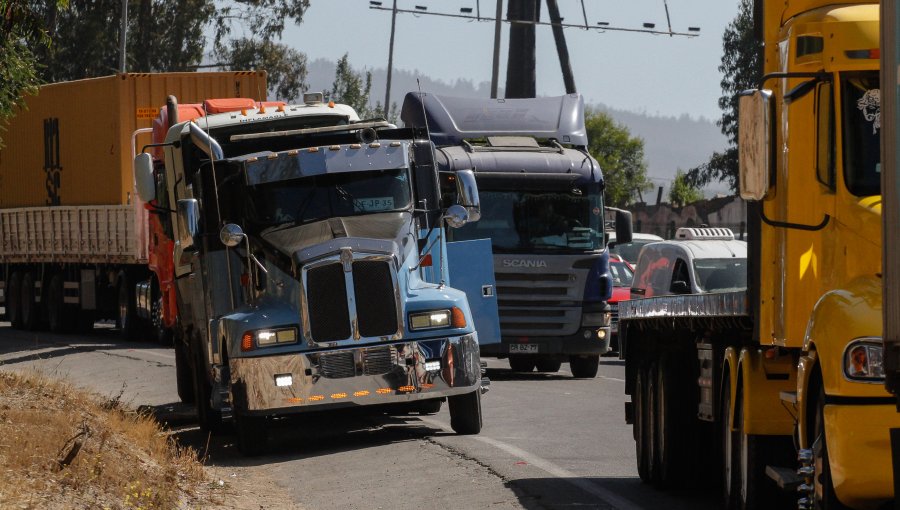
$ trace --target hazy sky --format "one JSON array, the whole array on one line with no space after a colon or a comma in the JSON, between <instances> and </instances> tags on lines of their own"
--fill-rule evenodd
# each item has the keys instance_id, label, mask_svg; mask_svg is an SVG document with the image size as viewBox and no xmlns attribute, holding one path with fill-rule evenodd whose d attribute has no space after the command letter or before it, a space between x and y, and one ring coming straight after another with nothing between
<instances>
[{"instance_id":1,"label":"hazy sky","mask_svg":"<svg viewBox=\"0 0 900 510\"><path fill-rule=\"evenodd\" d=\"M673 31L686 33L689 27L701 27L698 38L569 28L565 30L576 86L589 103L598 102L620 109L670 116L688 115L716 120L719 116L721 39L725 26L736 16L739 0L665 0L668 5ZM451 83L462 78L477 84L491 80L494 23L402 13L397 16L394 57L394 67ZM387 68L391 12L369 9L369 0L313 0L302 24L286 29L283 41L307 55L310 60L322 58L336 61L346 52L354 68ZM657 31L667 27L664 0L582 0L589 25L604 21L615 27L640 29L645 22L655 23ZM538 26L537 31L538 59L537 88L540 95L558 95L565 92L550 26ZM428 11L458 14L461 7L478 8L478 0L398 0L398 8L413 10L416 5L426 6ZM584 23L581 0L557 0L565 23ZM504 85L509 25L503 23L499 87ZM494 17L496 0L480 0L481 15ZM393 90L392 101L400 99L405 91ZM542 21L548 21L546 5L541 6ZM382 0L383 5L390 7L393 0Z\"/></svg>"}]
</instances>

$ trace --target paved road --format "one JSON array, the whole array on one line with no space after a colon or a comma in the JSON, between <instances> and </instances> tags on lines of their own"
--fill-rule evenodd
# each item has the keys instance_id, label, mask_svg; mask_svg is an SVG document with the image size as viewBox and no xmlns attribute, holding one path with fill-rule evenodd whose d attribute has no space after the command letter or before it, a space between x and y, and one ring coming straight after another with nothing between
<instances>
[{"instance_id":1,"label":"paved road","mask_svg":"<svg viewBox=\"0 0 900 510\"><path fill-rule=\"evenodd\" d=\"M352 415L329 415L316 421L291 419L278 422L269 455L247 460L238 454L229 435L209 438L197 429L192 410L176 402L173 351L151 344L119 342L111 328L98 329L94 335L76 337L16 331L0 322L0 370L38 370L64 378L109 398L116 398L129 405L146 407L172 427L175 438L199 450L224 479L239 477L270 478L283 492L278 499L265 499L270 509L290 504L298 508L388 508L559 509L580 508L655 509L680 510L717 508L711 492L662 493L646 486L637 479L631 430L623 420L624 366L616 359L603 360L597 379L573 380L566 363L558 374L513 374L504 360L488 360L488 374L493 382L491 391L483 397L484 429L479 436L457 436L451 432L447 407L434 416L365 417Z\"/></svg>"}]
</instances>

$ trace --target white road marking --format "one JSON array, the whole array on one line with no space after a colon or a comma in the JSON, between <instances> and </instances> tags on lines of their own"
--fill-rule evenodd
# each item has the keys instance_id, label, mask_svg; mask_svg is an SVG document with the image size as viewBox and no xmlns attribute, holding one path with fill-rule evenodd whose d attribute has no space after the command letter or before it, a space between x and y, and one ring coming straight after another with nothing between
<instances>
[{"instance_id":1,"label":"white road marking","mask_svg":"<svg viewBox=\"0 0 900 510\"><path fill-rule=\"evenodd\" d=\"M629 500L591 482L578 475L547 460L507 443L482 435L472 435L467 437L485 443L523 460L529 464L538 468L555 477L562 479L572 485L607 502L619 510L642 510L640 506ZM429 417L419 416L420 420L445 431L452 432L451 428L440 421Z\"/></svg>"}]
</instances>

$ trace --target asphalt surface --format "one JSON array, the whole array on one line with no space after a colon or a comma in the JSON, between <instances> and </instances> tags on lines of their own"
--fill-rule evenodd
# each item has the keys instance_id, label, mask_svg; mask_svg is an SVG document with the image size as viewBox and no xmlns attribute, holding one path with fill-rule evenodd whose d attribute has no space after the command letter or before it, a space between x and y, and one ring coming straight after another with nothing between
<instances>
[{"instance_id":1,"label":"asphalt surface","mask_svg":"<svg viewBox=\"0 0 900 510\"><path fill-rule=\"evenodd\" d=\"M260 501L263 508L456 509L566 509L570 508L700 510L717 508L714 489L660 492L639 481L636 471L631 427L624 422L624 365L616 358L602 358L599 376L589 380L573 379L566 363L557 374L519 374L511 372L505 360L487 359L491 389L483 398L484 429L478 436L458 436L452 432L447 408L432 416L367 416L347 413L279 420L274 426L268 454L246 459L237 452L230 434L210 437L198 430L193 409L178 402L175 387L173 350L150 343L122 343L112 328L100 326L92 335L59 335L11 330L8 323L0 323L0 370L38 371L69 380L102 396L153 412L181 443L196 448L214 470L226 479L244 476L270 479L281 491Z\"/></svg>"}]
</instances>

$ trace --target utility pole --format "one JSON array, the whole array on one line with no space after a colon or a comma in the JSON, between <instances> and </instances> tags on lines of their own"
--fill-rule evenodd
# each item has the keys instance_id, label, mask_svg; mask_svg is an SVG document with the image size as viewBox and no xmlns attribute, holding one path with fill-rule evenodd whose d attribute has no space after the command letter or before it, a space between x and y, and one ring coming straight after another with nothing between
<instances>
[{"instance_id":1,"label":"utility pole","mask_svg":"<svg viewBox=\"0 0 900 510\"><path fill-rule=\"evenodd\" d=\"M500 48L500 42L502 22L502 4L503 0L497 0L495 21L493 54L491 92L491 98L496 99L498 95L498 87Z\"/></svg>"},{"instance_id":2,"label":"utility pole","mask_svg":"<svg viewBox=\"0 0 900 510\"><path fill-rule=\"evenodd\" d=\"M535 48L536 44L535 27L540 18L540 0L509 0L507 6L508 18L511 23L508 55L507 74L505 93L505 98L532 98L536 96L536 63Z\"/></svg>"},{"instance_id":3,"label":"utility pole","mask_svg":"<svg viewBox=\"0 0 900 510\"><path fill-rule=\"evenodd\" d=\"M122 0L122 8L120 26L120 31L119 64L119 70L122 74L126 72L126 46L127 24L127 6L128 0Z\"/></svg>"},{"instance_id":4,"label":"utility pole","mask_svg":"<svg viewBox=\"0 0 900 510\"><path fill-rule=\"evenodd\" d=\"M576 89L569 56L563 27L558 5L556 0L546 0L549 15L552 25L552 30L556 46L562 74L567 94L575 93Z\"/></svg>"},{"instance_id":5,"label":"utility pole","mask_svg":"<svg viewBox=\"0 0 900 510\"><path fill-rule=\"evenodd\" d=\"M397 0L393 0L392 16L389 49L389 57L387 70L386 86L384 108L384 116L386 120L390 110L390 95L391 89L393 52L394 48L395 31L397 12Z\"/></svg>"}]
</instances>

